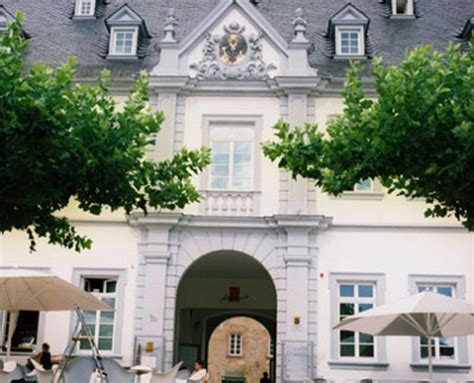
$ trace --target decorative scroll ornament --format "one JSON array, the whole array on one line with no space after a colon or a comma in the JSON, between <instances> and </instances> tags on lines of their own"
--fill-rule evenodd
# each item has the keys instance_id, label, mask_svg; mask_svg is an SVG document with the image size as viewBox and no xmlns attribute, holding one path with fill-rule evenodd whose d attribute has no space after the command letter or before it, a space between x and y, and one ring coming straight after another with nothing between
<instances>
[{"instance_id":1,"label":"decorative scroll ornament","mask_svg":"<svg viewBox=\"0 0 474 383\"><path fill-rule=\"evenodd\" d=\"M242 80L265 80L269 78L268 72L277 68L272 64L268 65L263 61L262 46L262 34L244 36L245 27L241 26L237 23L233 23L228 26L224 27L224 36L205 34L205 44L203 50L203 58L197 63L190 65L190 69L197 71L196 78L200 80L225 80L229 79Z\"/></svg>"}]
</instances>

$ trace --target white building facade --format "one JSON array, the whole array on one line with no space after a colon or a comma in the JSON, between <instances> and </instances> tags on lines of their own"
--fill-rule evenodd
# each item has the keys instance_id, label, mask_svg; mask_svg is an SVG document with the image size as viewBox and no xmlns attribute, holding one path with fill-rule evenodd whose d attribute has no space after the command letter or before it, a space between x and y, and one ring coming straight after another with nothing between
<instances>
[{"instance_id":1,"label":"white building facade","mask_svg":"<svg viewBox=\"0 0 474 383\"><path fill-rule=\"evenodd\" d=\"M427 346L422 338L374 338L366 335L331 330L342 317L427 289L474 302L474 236L453 219L424 219L424 201L411 201L388 194L376 181L365 181L340 197L330 197L314 187L310 180L295 180L262 155L261 142L273 139L272 127L280 117L295 126L316 122L322 129L330 118L344 109L341 95L344 72L331 72L330 67L346 68L349 59L355 58L369 62L378 42L371 29L381 11L388 28L411 28L428 5L423 1L380 1L331 4L330 16L318 28L327 33L317 41L306 12L311 2L301 0L287 6L278 1L221 0L212 3L205 15L187 23L189 31L179 36L183 13L181 6L165 14L145 15L138 11L143 1L124 3L77 0L69 22L81 29L100 21L108 30L104 68L110 63L125 68L138 63L149 71L152 107L165 113L166 120L148 156L157 160L166 159L182 148L212 147L213 164L194 180L203 196L202 201L181 211L131 215L112 213L96 218L81 213L73 206L65 212L79 231L94 240L92 250L78 254L40 242L36 253L30 254L25 233L4 234L0 239L0 268L23 267L55 274L98 295L116 307L115 314L86 313L102 353L130 366L139 360L163 371L182 359L187 366L196 358L206 359L211 332L228 317L246 316L256 319L268 329L276 348L271 373L274 382L301 382L307 379L341 382L366 378L414 380L427 377ZM474 338L464 337L437 340L435 346L435 373L440 380L473 378ZM16 341L19 347L22 336L34 334L36 346L47 340L56 354L66 346L75 319L68 313L25 313ZM473 24L464 16L474 9L464 2L465 13L458 15L461 37ZM123 100L130 79L117 78L114 87L118 100ZM288 35L266 12L279 7ZM324 65L316 66L322 45L330 45ZM23 6L8 0L1 9L13 13ZM162 33L154 37L149 28L155 17ZM151 65L146 56L148 51L159 52L159 58ZM24 4L27 29L30 5ZM367 17L366 7L378 7ZM16 356L21 357L25 351L17 346ZM182 2L186 8L197 6L192 2ZM367 79L367 94L373 95ZM77 81L89 81L86 74ZM79 346L76 353L88 353ZM444 37L446 45L452 35Z\"/></svg>"}]
</instances>

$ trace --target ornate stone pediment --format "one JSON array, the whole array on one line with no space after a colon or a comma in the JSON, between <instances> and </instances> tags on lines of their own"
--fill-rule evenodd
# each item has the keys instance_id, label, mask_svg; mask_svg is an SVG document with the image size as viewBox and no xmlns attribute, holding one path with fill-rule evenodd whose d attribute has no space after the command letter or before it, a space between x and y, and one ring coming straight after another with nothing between
<instances>
[{"instance_id":1,"label":"ornate stone pediment","mask_svg":"<svg viewBox=\"0 0 474 383\"><path fill-rule=\"evenodd\" d=\"M265 63L263 59L262 34L245 34L245 27L238 23L234 22L224 27L224 34L220 35L208 33L205 36L205 43L202 51L203 55L202 59L198 62L190 65L190 69L196 71L196 78L200 80L225 80L229 79L240 80L264 80L269 78L269 71L277 69L275 65Z\"/></svg>"}]
</instances>

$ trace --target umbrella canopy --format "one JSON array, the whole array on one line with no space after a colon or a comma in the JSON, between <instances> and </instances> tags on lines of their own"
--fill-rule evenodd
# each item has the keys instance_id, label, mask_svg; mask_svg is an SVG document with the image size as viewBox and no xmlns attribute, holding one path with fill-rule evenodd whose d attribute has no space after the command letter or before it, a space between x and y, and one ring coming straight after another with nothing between
<instances>
[{"instance_id":1,"label":"umbrella canopy","mask_svg":"<svg viewBox=\"0 0 474 383\"><path fill-rule=\"evenodd\" d=\"M112 311L110 307L92 295L56 276L43 274L27 270L14 269L10 270L0 270L0 309L11 311L63 311L74 310L78 308L85 310L95 310Z\"/></svg>"},{"instance_id":2,"label":"umbrella canopy","mask_svg":"<svg viewBox=\"0 0 474 383\"><path fill-rule=\"evenodd\" d=\"M344 319L335 328L375 335L445 337L474 334L474 306L462 300L452 298L436 293L426 291L393 303L381 306Z\"/></svg>"},{"instance_id":3,"label":"umbrella canopy","mask_svg":"<svg viewBox=\"0 0 474 383\"><path fill-rule=\"evenodd\" d=\"M56 276L38 273L33 271L17 269L4 269L0 271L0 309L9 311L9 326L7 346L7 357L10 353L11 341L15 329L19 311L66 311L79 309L86 310L91 310L112 311L113 309L92 295Z\"/></svg>"},{"instance_id":4,"label":"umbrella canopy","mask_svg":"<svg viewBox=\"0 0 474 383\"><path fill-rule=\"evenodd\" d=\"M462 336L474 334L474 306L464 301L428 291L420 293L390 304L382 305L353 316L348 317L341 321L334 329L361 332L366 334L384 336L424 336L428 338L428 344L432 344L432 337L441 337ZM432 347L428 347L429 369L430 379L432 379Z\"/></svg>"}]
</instances>

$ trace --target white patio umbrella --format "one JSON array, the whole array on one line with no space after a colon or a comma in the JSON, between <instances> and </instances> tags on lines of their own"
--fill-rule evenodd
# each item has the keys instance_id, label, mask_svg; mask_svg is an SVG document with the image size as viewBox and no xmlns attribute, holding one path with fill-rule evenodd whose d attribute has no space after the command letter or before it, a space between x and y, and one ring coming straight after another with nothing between
<instances>
[{"instance_id":1,"label":"white patio umbrella","mask_svg":"<svg viewBox=\"0 0 474 383\"><path fill-rule=\"evenodd\" d=\"M432 349L431 344L433 337L442 337L463 336L474 334L474 306L464 301L428 291L426 291L390 304L382 305L353 316L348 317L341 321L334 329L360 332L377 336L423 336L428 338L429 378L433 380Z\"/></svg>"},{"instance_id":2,"label":"white patio umbrella","mask_svg":"<svg viewBox=\"0 0 474 383\"><path fill-rule=\"evenodd\" d=\"M12 338L15 330L20 311L65 311L81 309L82 310L95 310L110 311L113 309L92 295L56 276L44 274L24 269L0 269L0 308L9 312L9 321L7 339L7 359L10 355Z\"/></svg>"}]
</instances>

